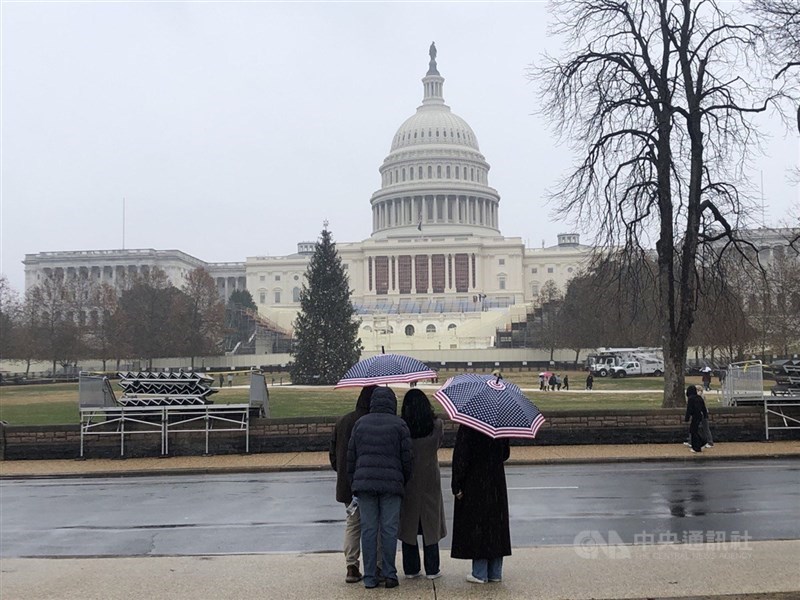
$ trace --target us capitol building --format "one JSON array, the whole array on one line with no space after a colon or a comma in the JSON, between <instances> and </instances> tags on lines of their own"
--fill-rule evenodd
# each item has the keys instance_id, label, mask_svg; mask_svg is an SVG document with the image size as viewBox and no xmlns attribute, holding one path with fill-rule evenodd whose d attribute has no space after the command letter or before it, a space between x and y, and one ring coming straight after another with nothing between
<instances>
[{"instance_id":1,"label":"us capitol building","mask_svg":"<svg viewBox=\"0 0 800 600\"><path fill-rule=\"evenodd\" d=\"M414 114L403 122L392 139L390 151L380 167L381 187L371 196L372 234L366 241L336 244L349 276L353 302L362 321L360 335L366 351L384 348L389 351L492 348L496 331L523 317L540 296L541 287L550 279L564 290L568 281L587 261L593 248L580 245L578 234L558 234L557 245L546 248L526 248L521 238L502 237L499 224L500 193L489 185L489 166L470 125L450 110L443 97L444 79L437 69L435 45L431 45L429 68L423 79L423 101ZM205 267L216 280L220 296L226 299L234 289L249 289L261 315L288 331L296 317L304 274L315 243L300 242L297 253L286 256L253 256L240 263L209 263L178 250L103 250L46 252L25 255L26 289L59 272L68 277L83 277L115 285L134 274L156 267L163 269L173 284L180 287L184 276L195 267Z\"/></svg>"}]
</instances>

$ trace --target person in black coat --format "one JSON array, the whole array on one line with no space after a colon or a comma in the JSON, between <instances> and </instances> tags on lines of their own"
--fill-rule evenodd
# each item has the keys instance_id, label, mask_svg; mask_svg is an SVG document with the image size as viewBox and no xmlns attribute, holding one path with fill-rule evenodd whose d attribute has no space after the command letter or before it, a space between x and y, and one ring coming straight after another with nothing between
<instances>
[{"instance_id":1,"label":"person in black coat","mask_svg":"<svg viewBox=\"0 0 800 600\"><path fill-rule=\"evenodd\" d=\"M358 499L361 522L361 537L364 571L364 584L367 589L377 587L377 545L379 528L382 550L382 572L388 589L398 585L395 562L400 509L406 483L411 477L413 462L412 442L408 426L397 414L397 401L393 390L379 386L372 394L369 413L358 420L353 428L348 447L347 466L352 492Z\"/></svg>"},{"instance_id":2,"label":"person in black coat","mask_svg":"<svg viewBox=\"0 0 800 600\"><path fill-rule=\"evenodd\" d=\"M502 578L503 557L511 555L508 500L503 461L508 459L510 452L508 439L494 439L476 430L460 425L453 452L452 477L452 491L455 497L451 557L462 559L472 559L472 571L466 580L474 583L499 582Z\"/></svg>"},{"instance_id":3,"label":"person in black coat","mask_svg":"<svg viewBox=\"0 0 800 600\"><path fill-rule=\"evenodd\" d=\"M685 416L685 421L690 422L690 429L691 451L695 453L701 452L704 442L699 432L701 422L704 418L708 419L708 413L702 397L698 393L696 386L690 385L686 389L687 401L687 406Z\"/></svg>"},{"instance_id":4,"label":"person in black coat","mask_svg":"<svg viewBox=\"0 0 800 600\"><path fill-rule=\"evenodd\" d=\"M331 466L337 473L336 492L336 500L346 505L350 505L353 499L347 468L347 454L349 442L354 425L358 419L369 413L371 395L377 386L364 386L360 393L354 410L340 417L335 424L329 448L329 458ZM360 512L356 504L352 512L347 512L344 543L344 551L346 563L346 583L354 583L360 581L362 577L359 567L360 561Z\"/></svg>"}]
</instances>

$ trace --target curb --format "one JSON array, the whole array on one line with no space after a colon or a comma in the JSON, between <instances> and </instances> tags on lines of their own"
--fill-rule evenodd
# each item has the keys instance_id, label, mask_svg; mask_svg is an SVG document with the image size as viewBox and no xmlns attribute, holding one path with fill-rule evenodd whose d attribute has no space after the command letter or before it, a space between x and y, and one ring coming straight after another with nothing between
<instances>
[{"instance_id":1,"label":"curb","mask_svg":"<svg viewBox=\"0 0 800 600\"><path fill-rule=\"evenodd\" d=\"M185 475L189 476L223 474L252 474L259 473L332 471L329 465L284 465L282 466L263 466L183 468L171 468L123 471L117 470L79 473L21 474L10 475L0 474L0 481L66 479L105 478L145 477ZM667 462L689 464L699 460L704 462L713 461L756 460L777 460L800 459L800 452L773 454L761 454L753 456L717 456L707 455L699 457L693 456L603 457L569 458L553 458L534 460L510 460L506 462L507 466L565 465L642 463ZM452 467L452 461L440 461L440 467Z\"/></svg>"}]
</instances>

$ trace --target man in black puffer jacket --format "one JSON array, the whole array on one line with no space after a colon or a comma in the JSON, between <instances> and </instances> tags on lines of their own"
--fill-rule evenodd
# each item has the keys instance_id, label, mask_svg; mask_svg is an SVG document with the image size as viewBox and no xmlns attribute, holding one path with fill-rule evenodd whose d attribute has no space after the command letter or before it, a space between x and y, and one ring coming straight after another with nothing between
<instances>
[{"instance_id":1,"label":"man in black puffer jacket","mask_svg":"<svg viewBox=\"0 0 800 600\"><path fill-rule=\"evenodd\" d=\"M364 584L367 589L376 587L377 542L379 529L382 549L382 574L386 579L386 588L392 588L398 585L395 563L400 506L406 483L410 477L413 461L411 437L407 425L397 414L397 401L393 390L380 386L373 393L370 404L370 413L360 418L353 428L348 447L347 466L352 492L358 499L359 511L361 515L361 540L364 571Z\"/></svg>"}]
</instances>

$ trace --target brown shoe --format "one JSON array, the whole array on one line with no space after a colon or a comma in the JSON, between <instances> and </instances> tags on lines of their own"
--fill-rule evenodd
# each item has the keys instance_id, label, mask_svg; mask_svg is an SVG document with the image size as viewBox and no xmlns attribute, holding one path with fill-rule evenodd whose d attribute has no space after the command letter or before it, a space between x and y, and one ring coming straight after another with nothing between
<instances>
[{"instance_id":1,"label":"brown shoe","mask_svg":"<svg viewBox=\"0 0 800 600\"><path fill-rule=\"evenodd\" d=\"M355 583L361 581L362 575L359 570L358 566L354 565L347 566L346 583Z\"/></svg>"}]
</instances>

